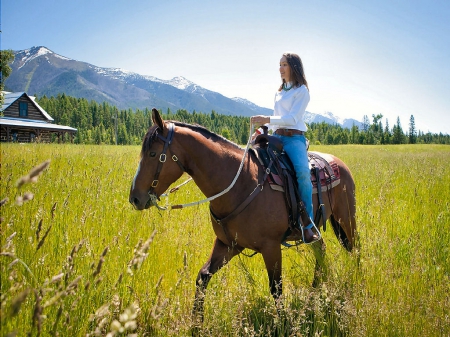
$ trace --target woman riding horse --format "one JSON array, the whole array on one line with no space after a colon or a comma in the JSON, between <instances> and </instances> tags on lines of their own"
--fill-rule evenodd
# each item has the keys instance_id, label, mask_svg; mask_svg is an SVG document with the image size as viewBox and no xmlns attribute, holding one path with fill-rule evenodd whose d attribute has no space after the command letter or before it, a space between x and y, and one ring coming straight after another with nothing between
<instances>
[{"instance_id":1,"label":"woman riding horse","mask_svg":"<svg viewBox=\"0 0 450 337\"><path fill-rule=\"evenodd\" d=\"M274 131L274 135L282 141L284 149L293 163L296 175L300 197L309 216L308 223L303 223L299 221L302 230L303 242L309 244L319 240L321 236L319 231L313 222L313 211L312 192L313 190L310 178L310 173L305 134L307 127L303 120L306 108L310 99L309 90L304 71L302 62L299 56L293 53L284 53L281 58L279 71L281 76L282 82L275 95L274 111L274 115L269 117L260 115L251 117L251 122L256 125L269 124ZM257 130L253 136L254 137L262 131Z\"/></svg>"},{"instance_id":2,"label":"woman riding horse","mask_svg":"<svg viewBox=\"0 0 450 337\"><path fill-rule=\"evenodd\" d=\"M291 233L288 238L290 220L284 194L268 187L267 170L263 170L255 155L235 144L201 126L163 120L158 110L152 109L153 124L146 133L142 145L140 161L130 189L129 200L136 210L142 210L154 206L164 210L156 203L169 187L185 173L189 174L210 203L211 223L216 237L209 257L197 274L194 307L195 319L202 322L205 293L209 282L215 273L246 248L261 253L266 267L271 294L278 300L282 293L282 263L281 242L299 240L310 244L316 259L313 284L317 285L321 280L326 279L325 244L314 224L309 226L303 218L303 233ZM340 174L340 181L334 185L318 186L317 191L323 201L319 204L317 197L312 201L311 187L304 133L306 126L302 120L309 98L309 94L300 58L293 54L284 54L281 60L280 71L283 82L276 95L274 116L253 116L252 123L271 123L295 166L302 199L311 219L314 209L323 208L324 221L329 219L335 234L342 245L349 251L354 247L357 233L355 218L356 207L354 179L348 167L338 158L332 155L321 154L334 163Z\"/></svg>"}]
</instances>

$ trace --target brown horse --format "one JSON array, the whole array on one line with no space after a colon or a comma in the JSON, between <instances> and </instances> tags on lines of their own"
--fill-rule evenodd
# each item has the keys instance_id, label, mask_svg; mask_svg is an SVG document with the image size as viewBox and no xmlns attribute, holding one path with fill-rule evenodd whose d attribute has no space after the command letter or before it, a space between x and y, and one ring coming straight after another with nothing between
<instances>
[{"instance_id":1,"label":"brown horse","mask_svg":"<svg viewBox=\"0 0 450 337\"><path fill-rule=\"evenodd\" d=\"M288 214L283 193L258 185L263 175L255 157L248 154L236 183L228 192L210 202L212 226L216 236L210 257L200 270L196 282L197 286L194 309L201 320L203 309L204 293L212 275L245 248L261 253L267 270L271 292L276 300L282 293L281 280L282 262L281 243L288 228ZM206 197L214 196L229 187L239 169L245 151L235 144L213 133L202 127L176 122L163 121L157 110L153 108L152 115L154 125L150 127L143 141L140 163L131 187L129 199L135 209L142 210L156 204L159 198L185 171L189 174ZM340 159L333 157L340 170L340 184L323 194L322 198L328 218L341 244L349 251L354 247L356 234L355 211L355 184L349 169ZM314 282L318 282L327 275L324 263L325 245L322 239L311 245L316 258L316 264ZM260 191L245 207L241 206L257 187ZM294 241L302 238L298 233L287 238ZM225 223L216 219L226 219ZM317 201L313 207L317 209Z\"/></svg>"}]
</instances>

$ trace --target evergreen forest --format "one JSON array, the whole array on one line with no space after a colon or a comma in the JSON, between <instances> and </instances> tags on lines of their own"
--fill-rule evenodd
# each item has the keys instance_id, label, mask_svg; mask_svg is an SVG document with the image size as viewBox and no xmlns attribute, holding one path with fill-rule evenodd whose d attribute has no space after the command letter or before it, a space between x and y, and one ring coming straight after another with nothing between
<instances>
[{"instance_id":1,"label":"evergreen forest","mask_svg":"<svg viewBox=\"0 0 450 337\"><path fill-rule=\"evenodd\" d=\"M116 144L125 145L140 144L147 130L151 125L151 109L121 110L107 103L100 103L82 98L75 98L60 93L57 97L45 97L37 98L37 102L53 117L56 124L72 126L78 130L73 142L80 144ZM344 128L337 124L333 125L325 123L311 123L306 134L311 143L316 145L351 144L413 144L417 143L438 144L450 144L450 135L441 133L437 134L427 133L416 130L414 116L411 115L407 128L403 131L399 117L391 129L387 118L383 126L382 119L383 115L373 115L371 121L367 115L363 116L363 124L361 128L354 126L350 129ZM169 109L160 112L165 120L172 120L201 125L214 132L238 144L246 144L249 136L249 117L222 115L215 112L207 113L193 111L192 113L182 109L175 112Z\"/></svg>"}]
</instances>

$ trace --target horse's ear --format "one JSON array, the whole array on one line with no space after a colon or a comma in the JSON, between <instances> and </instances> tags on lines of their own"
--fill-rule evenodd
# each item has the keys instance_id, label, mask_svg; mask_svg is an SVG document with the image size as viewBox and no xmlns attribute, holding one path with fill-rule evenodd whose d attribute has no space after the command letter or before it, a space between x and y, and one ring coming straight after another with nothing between
<instances>
[{"instance_id":1,"label":"horse's ear","mask_svg":"<svg viewBox=\"0 0 450 337\"><path fill-rule=\"evenodd\" d=\"M164 128L164 122L157 109L153 108L152 111L152 120L154 124L156 124L162 131Z\"/></svg>"}]
</instances>

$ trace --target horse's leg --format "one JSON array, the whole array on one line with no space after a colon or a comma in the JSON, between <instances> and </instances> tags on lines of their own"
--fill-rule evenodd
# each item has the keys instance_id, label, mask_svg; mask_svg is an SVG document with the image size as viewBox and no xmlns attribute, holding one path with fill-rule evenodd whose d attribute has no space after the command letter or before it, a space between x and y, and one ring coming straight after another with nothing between
<instances>
[{"instance_id":1,"label":"horse's leg","mask_svg":"<svg viewBox=\"0 0 450 337\"><path fill-rule=\"evenodd\" d=\"M317 287L321 282L326 281L327 276L328 272L326 263L325 259L326 255L326 245L323 239L321 239L310 245L310 246L314 254L316 261L314 273L314 277L312 285L313 287Z\"/></svg>"},{"instance_id":2,"label":"horse's leg","mask_svg":"<svg viewBox=\"0 0 450 337\"><path fill-rule=\"evenodd\" d=\"M281 277L282 269L282 260L281 247L279 242L277 242L273 245L269 245L265 247L261 252L264 260L268 275L269 281L269 285L271 293L276 302L282 294L282 281Z\"/></svg>"},{"instance_id":3,"label":"horse's leg","mask_svg":"<svg viewBox=\"0 0 450 337\"><path fill-rule=\"evenodd\" d=\"M203 309L206 289L210 280L214 273L218 271L236 255L240 252L238 249L231 249L216 237L211 254L208 260L199 271L196 281L196 291L193 310L194 318L197 324L203 322Z\"/></svg>"}]
</instances>

